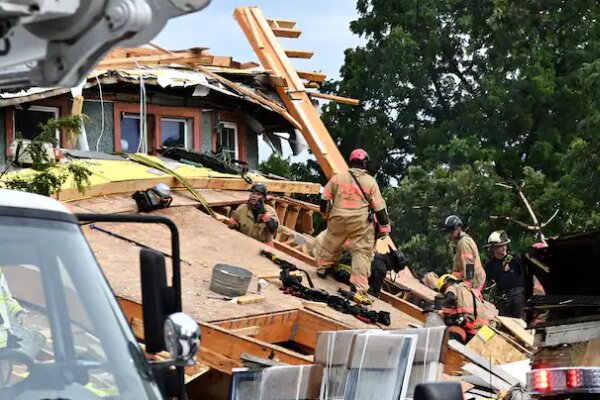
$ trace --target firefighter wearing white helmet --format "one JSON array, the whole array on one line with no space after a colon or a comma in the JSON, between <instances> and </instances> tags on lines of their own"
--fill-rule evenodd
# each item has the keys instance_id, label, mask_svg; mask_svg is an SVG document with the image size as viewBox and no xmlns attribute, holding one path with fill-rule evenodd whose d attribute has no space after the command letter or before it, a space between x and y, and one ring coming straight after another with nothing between
<instances>
[{"instance_id":1,"label":"firefighter wearing white helmet","mask_svg":"<svg viewBox=\"0 0 600 400\"><path fill-rule=\"evenodd\" d=\"M452 274L463 281L477 292L480 298L485 285L486 275L481 262L478 249L474 240L462 230L463 224L462 220L457 215L451 215L445 218L443 226L450 240L456 242L456 251L453 262Z\"/></svg>"},{"instance_id":2,"label":"firefighter wearing white helmet","mask_svg":"<svg viewBox=\"0 0 600 400\"><path fill-rule=\"evenodd\" d=\"M501 316L517 318L523 318L524 314L525 300L525 282L523 269L520 255L508 252L508 245L511 241L505 231L494 231L489 236L485 247L489 249L491 254L490 258L485 267L487 276L496 283L500 296L497 306L498 306Z\"/></svg>"}]
</instances>

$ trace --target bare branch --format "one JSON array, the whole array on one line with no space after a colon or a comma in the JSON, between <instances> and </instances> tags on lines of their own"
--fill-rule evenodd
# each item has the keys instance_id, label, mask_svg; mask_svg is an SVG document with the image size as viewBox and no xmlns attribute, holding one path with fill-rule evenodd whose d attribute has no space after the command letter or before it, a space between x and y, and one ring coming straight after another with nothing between
<instances>
[{"instance_id":1,"label":"bare branch","mask_svg":"<svg viewBox=\"0 0 600 400\"><path fill-rule=\"evenodd\" d=\"M515 223L528 230L535 232L539 232L540 228L520 221L508 216L497 216L491 215L490 218L496 220L500 220L507 221Z\"/></svg>"},{"instance_id":2,"label":"bare branch","mask_svg":"<svg viewBox=\"0 0 600 400\"><path fill-rule=\"evenodd\" d=\"M512 186L501 183L495 183L495 186L497 186L505 188L510 190L514 190L514 186L513 188Z\"/></svg>"},{"instance_id":3,"label":"bare branch","mask_svg":"<svg viewBox=\"0 0 600 400\"><path fill-rule=\"evenodd\" d=\"M557 209L551 217L545 222L541 224L541 226L542 228L546 226L558 215L559 211L559 209Z\"/></svg>"}]
</instances>

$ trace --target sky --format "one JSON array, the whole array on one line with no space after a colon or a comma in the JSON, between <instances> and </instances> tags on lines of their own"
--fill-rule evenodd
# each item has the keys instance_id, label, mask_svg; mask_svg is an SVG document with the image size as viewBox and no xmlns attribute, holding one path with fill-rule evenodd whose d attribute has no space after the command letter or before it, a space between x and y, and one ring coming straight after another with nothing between
<instances>
[{"instance_id":1,"label":"sky","mask_svg":"<svg viewBox=\"0 0 600 400\"><path fill-rule=\"evenodd\" d=\"M315 51L314 56L309 60L293 59L294 65L299 69L325 72L329 78L338 78L340 68L344 61L344 49L355 47L365 42L349 30L349 23L357 17L355 0L254 0L250 1L230 0L212 0L211 4L202 11L171 20L153 42L171 50L184 49L194 47L208 47L210 53L215 55L232 56L236 61L259 61L233 16L234 8L241 6L258 6L266 17L293 20L297 22L296 28L304 31L299 39L280 39L284 48ZM270 153L269 147L261 140L259 144L259 157L261 161L266 159ZM306 160L306 154L294 158L294 161ZM284 155L291 154L287 150Z\"/></svg>"}]
</instances>

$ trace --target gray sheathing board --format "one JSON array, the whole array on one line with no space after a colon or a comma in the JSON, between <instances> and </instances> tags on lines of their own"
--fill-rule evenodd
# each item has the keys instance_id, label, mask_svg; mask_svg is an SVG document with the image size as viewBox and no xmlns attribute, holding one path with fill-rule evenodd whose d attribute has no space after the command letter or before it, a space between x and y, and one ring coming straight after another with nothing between
<instances>
[{"instance_id":1,"label":"gray sheathing board","mask_svg":"<svg viewBox=\"0 0 600 400\"><path fill-rule=\"evenodd\" d=\"M90 118L85 123L86 132L88 137L89 150L96 151L96 145L102 131L102 104L98 101L84 101L83 109L83 113ZM99 152L114 152L114 125L113 102L103 102L105 122L104 120L104 132L100 141L98 149Z\"/></svg>"},{"instance_id":2,"label":"gray sheathing board","mask_svg":"<svg viewBox=\"0 0 600 400\"><path fill-rule=\"evenodd\" d=\"M213 117L213 113L210 111L203 111L201 115L201 133L202 137L201 146L201 152L208 152L212 150L212 137Z\"/></svg>"},{"instance_id":3,"label":"gray sheathing board","mask_svg":"<svg viewBox=\"0 0 600 400\"><path fill-rule=\"evenodd\" d=\"M0 109L0 161L0 165L4 165L5 164L6 152L6 145L5 122L5 111L4 109Z\"/></svg>"}]
</instances>

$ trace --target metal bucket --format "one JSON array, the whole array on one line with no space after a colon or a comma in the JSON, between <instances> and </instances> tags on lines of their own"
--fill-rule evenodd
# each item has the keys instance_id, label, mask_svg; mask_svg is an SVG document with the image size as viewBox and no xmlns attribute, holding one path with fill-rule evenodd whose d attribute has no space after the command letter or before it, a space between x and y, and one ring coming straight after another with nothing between
<instances>
[{"instance_id":1,"label":"metal bucket","mask_svg":"<svg viewBox=\"0 0 600 400\"><path fill-rule=\"evenodd\" d=\"M252 276L251 272L243 268L224 264L216 264L213 269L210 287L210 290L225 296L231 297L242 296L247 292Z\"/></svg>"}]
</instances>

